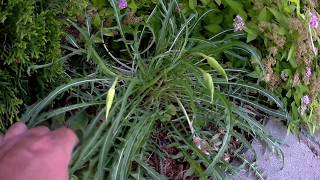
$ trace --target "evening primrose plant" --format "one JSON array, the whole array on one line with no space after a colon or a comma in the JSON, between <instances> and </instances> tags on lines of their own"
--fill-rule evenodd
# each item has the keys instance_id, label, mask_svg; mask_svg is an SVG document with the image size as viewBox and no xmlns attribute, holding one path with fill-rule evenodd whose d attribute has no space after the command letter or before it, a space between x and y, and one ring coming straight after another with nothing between
<instances>
[{"instance_id":1,"label":"evening primrose plant","mask_svg":"<svg viewBox=\"0 0 320 180\"><path fill-rule=\"evenodd\" d=\"M243 150L252 150L250 139L257 138L263 141L275 152L281 155L278 142L266 132L262 124L263 118L272 116L281 119L288 119L289 117L281 101L261 87L242 80L249 78L250 71L243 68L236 69L226 66L229 58L237 58L253 68L263 68L259 52L254 48L238 40L239 34L226 34L213 40L204 39L190 36L195 27L206 15L193 14L187 17L176 10L177 1L159 1L144 23L125 28L122 23L125 15L117 1L109 0L117 24L113 27L104 27L103 22L99 32L92 32L90 17L86 20L83 27L69 21L81 34L83 40L80 44L77 39L71 35L68 36L69 47L64 47L70 52L69 56L93 64L82 77L59 87L27 111L22 119L32 127L41 124L67 124L78 133L81 143L74 154L71 172L73 179L140 179L144 178L161 179L168 178L163 170L157 168L151 159L158 159L159 163L173 161L188 164L182 172L177 172L177 176L184 178L191 177L222 179L237 175L242 168L251 168L259 178L264 178L254 163L248 163L243 154ZM54 103L56 99L66 95L70 103L61 107ZM173 156L163 150L168 147L176 149L179 153ZM110 44L118 43L122 48L119 52L115 52ZM156 133L166 134L166 140L154 137ZM234 166L229 162L236 159L240 160L240 165ZM116 32L111 42L109 32Z\"/></svg>"}]
</instances>

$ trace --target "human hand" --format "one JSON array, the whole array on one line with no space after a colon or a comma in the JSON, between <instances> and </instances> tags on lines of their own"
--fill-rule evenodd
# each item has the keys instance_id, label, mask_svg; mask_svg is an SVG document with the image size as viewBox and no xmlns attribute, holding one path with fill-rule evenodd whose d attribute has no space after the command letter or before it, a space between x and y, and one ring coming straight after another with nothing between
<instances>
[{"instance_id":1,"label":"human hand","mask_svg":"<svg viewBox=\"0 0 320 180\"><path fill-rule=\"evenodd\" d=\"M78 142L78 138L73 131L67 128L62 128L52 131L51 131L45 126L28 129L24 123L15 123L2 138L0 135L0 179L3 180L69 180L69 175L68 168L72 155L73 148L75 147Z\"/></svg>"}]
</instances>

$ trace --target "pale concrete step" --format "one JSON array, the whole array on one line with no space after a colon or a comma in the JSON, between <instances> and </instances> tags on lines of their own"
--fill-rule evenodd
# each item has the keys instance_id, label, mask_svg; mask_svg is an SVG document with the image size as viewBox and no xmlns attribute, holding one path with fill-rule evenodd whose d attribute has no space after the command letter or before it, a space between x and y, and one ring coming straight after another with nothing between
<instances>
[{"instance_id":1,"label":"pale concrete step","mask_svg":"<svg viewBox=\"0 0 320 180\"><path fill-rule=\"evenodd\" d=\"M281 146L284 156L284 164L282 164L282 160L275 155L260 142L256 140L252 144L256 152L258 157L257 162L258 167L262 170L267 179L274 180L320 180L320 161L319 157L320 147L320 135L316 135L315 138L311 138L304 135L301 135L299 139L295 136L291 134L287 135L287 129L278 121L270 120L266 125L266 129L274 136L281 140L283 144ZM246 175L242 175L243 179L258 179L251 175L245 172Z\"/></svg>"}]
</instances>

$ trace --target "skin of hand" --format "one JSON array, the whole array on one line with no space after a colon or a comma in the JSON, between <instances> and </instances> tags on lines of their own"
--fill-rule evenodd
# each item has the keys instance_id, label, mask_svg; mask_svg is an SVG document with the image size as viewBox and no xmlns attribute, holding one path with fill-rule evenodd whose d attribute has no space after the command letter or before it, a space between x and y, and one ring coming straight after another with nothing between
<instances>
[{"instance_id":1,"label":"skin of hand","mask_svg":"<svg viewBox=\"0 0 320 180\"><path fill-rule=\"evenodd\" d=\"M4 136L0 136L0 179L3 180L69 180L69 174L68 167L71 160L73 149L77 145L79 140L73 131L67 128L62 128L52 131L51 131L45 126L28 129L24 123L16 123L10 128Z\"/></svg>"}]
</instances>

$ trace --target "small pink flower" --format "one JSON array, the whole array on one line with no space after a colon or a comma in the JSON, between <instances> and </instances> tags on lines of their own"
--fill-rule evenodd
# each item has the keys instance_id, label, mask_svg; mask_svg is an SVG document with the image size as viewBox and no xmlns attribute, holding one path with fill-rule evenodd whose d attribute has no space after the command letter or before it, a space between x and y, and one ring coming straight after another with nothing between
<instances>
[{"instance_id":1,"label":"small pink flower","mask_svg":"<svg viewBox=\"0 0 320 180\"><path fill-rule=\"evenodd\" d=\"M128 6L128 4L126 0L119 0L118 4L119 6L120 11L121 10L127 8Z\"/></svg>"},{"instance_id":2,"label":"small pink flower","mask_svg":"<svg viewBox=\"0 0 320 180\"><path fill-rule=\"evenodd\" d=\"M311 100L309 96L308 95L304 95L306 96L303 96L303 105L307 107L311 104Z\"/></svg>"},{"instance_id":3,"label":"small pink flower","mask_svg":"<svg viewBox=\"0 0 320 180\"><path fill-rule=\"evenodd\" d=\"M240 15L237 15L234 20L233 27L234 25L234 30L235 32L239 32L244 31L246 26L245 27L245 23L243 19Z\"/></svg>"},{"instance_id":4,"label":"small pink flower","mask_svg":"<svg viewBox=\"0 0 320 180\"><path fill-rule=\"evenodd\" d=\"M312 13L311 16L310 22L309 23L312 28L318 28L319 26L319 21L318 16L314 13Z\"/></svg>"},{"instance_id":5,"label":"small pink flower","mask_svg":"<svg viewBox=\"0 0 320 180\"><path fill-rule=\"evenodd\" d=\"M312 77L312 71L311 67L307 67L306 70L306 77L309 79L313 78Z\"/></svg>"}]
</instances>

